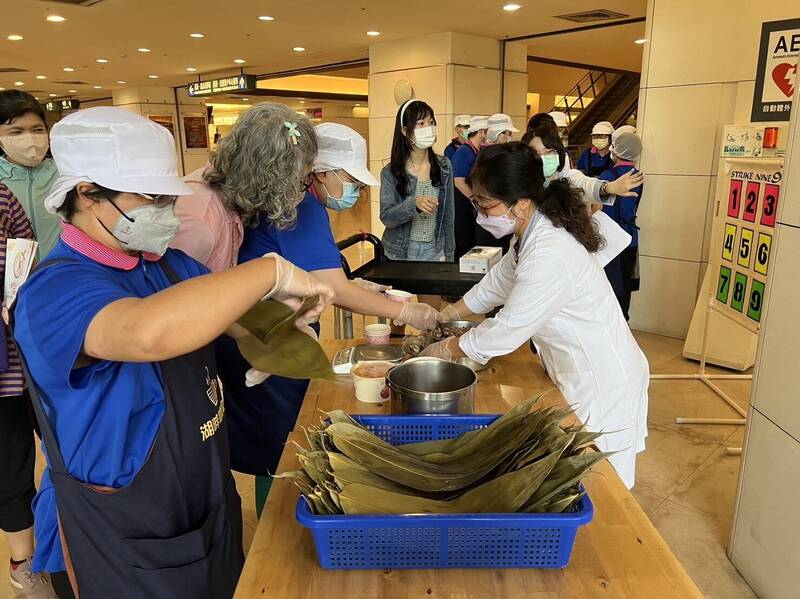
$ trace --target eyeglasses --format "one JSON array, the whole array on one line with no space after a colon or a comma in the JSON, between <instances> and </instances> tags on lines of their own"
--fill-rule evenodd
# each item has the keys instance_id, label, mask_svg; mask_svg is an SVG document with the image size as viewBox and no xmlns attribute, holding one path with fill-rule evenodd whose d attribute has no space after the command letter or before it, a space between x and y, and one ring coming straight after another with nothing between
<instances>
[{"instance_id":1,"label":"eyeglasses","mask_svg":"<svg viewBox=\"0 0 800 599\"><path fill-rule=\"evenodd\" d=\"M153 202L156 207L165 207L175 203L178 197L174 195L152 195L141 193L137 193L137 195L150 201Z\"/></svg>"},{"instance_id":2,"label":"eyeglasses","mask_svg":"<svg viewBox=\"0 0 800 599\"><path fill-rule=\"evenodd\" d=\"M482 206L477 202L486 202L492 200L474 195L470 201L477 212L478 212L484 216L489 216L488 211L493 209L503 204L503 201L498 201L490 205L486 206Z\"/></svg>"},{"instance_id":3,"label":"eyeglasses","mask_svg":"<svg viewBox=\"0 0 800 599\"><path fill-rule=\"evenodd\" d=\"M351 183L354 186L356 191L359 193L367 186L359 181L355 180L345 172L346 180L347 181L343 181L339 175L337 171L333 171L334 176L335 176L343 186L345 182Z\"/></svg>"}]
</instances>

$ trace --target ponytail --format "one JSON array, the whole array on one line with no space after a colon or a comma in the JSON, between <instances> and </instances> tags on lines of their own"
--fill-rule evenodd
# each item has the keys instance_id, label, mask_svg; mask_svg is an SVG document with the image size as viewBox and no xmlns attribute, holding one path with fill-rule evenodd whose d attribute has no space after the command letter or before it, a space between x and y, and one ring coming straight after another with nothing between
<instances>
[{"instance_id":1,"label":"ponytail","mask_svg":"<svg viewBox=\"0 0 800 599\"><path fill-rule=\"evenodd\" d=\"M555 226L563 228L591 253L597 252L604 245L605 241L599 231L597 223L592 219L582 198L582 191L572 187L566 180L553 180L540 196L534 200L538 210L552 222Z\"/></svg>"}]
</instances>

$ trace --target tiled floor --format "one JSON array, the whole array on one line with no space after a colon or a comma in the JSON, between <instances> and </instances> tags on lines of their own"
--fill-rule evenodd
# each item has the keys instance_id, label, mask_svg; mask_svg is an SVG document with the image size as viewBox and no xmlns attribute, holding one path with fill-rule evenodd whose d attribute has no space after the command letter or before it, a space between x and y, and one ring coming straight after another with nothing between
<instances>
[{"instance_id":1,"label":"tiled floor","mask_svg":"<svg viewBox=\"0 0 800 599\"><path fill-rule=\"evenodd\" d=\"M653 381L650 388L649 434L646 451L637 460L637 484L633 493L695 582L707 597L717 599L741 599L755 596L728 560L725 553L730 533L740 458L725 455L725 446L740 446L743 435L743 426L681 426L674 423L677 416L736 418L735 413L699 381ZM681 358L682 341L645 333L635 334L650 362L652 373L687 373L696 371L697 364ZM352 211L332 215L332 223L338 240L369 227L368 202L363 201ZM245 548L249 548L256 526L253 477L236 474L236 480L243 504ZM750 392L750 381L720 381L719 385L741 406L746 406ZM361 262L362 256L358 245L345 253L353 269ZM332 310L328 310L322 320L324 339L332 336ZM8 599L14 596L7 583L0 581L0 599ZM8 556L6 544L0 540L0 564L7 564ZM362 318L354 318L356 336L360 335ZM365 258L372 257L367 243ZM36 469L39 476L42 468L40 459Z\"/></svg>"}]
</instances>

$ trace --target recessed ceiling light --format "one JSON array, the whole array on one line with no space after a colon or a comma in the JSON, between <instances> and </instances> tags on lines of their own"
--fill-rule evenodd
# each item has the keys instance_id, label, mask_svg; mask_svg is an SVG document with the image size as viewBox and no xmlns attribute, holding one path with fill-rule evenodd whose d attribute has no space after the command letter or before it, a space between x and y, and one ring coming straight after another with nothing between
<instances>
[{"instance_id":1,"label":"recessed ceiling light","mask_svg":"<svg viewBox=\"0 0 800 599\"><path fill-rule=\"evenodd\" d=\"M63 22L67 20L65 17L58 15L50 15L45 18L49 22L59 23Z\"/></svg>"},{"instance_id":2,"label":"recessed ceiling light","mask_svg":"<svg viewBox=\"0 0 800 599\"><path fill-rule=\"evenodd\" d=\"M502 9L507 12L514 12L518 10L523 7L520 4L511 3L503 5Z\"/></svg>"},{"instance_id":3,"label":"recessed ceiling light","mask_svg":"<svg viewBox=\"0 0 800 599\"><path fill-rule=\"evenodd\" d=\"M149 77L147 78L153 79L157 79L158 77L158 75L154 75L152 74L147 76Z\"/></svg>"},{"instance_id":4,"label":"recessed ceiling light","mask_svg":"<svg viewBox=\"0 0 800 599\"><path fill-rule=\"evenodd\" d=\"M258 19L262 21L273 21L275 20L274 17L266 15L262 16L259 16Z\"/></svg>"},{"instance_id":5,"label":"recessed ceiling light","mask_svg":"<svg viewBox=\"0 0 800 599\"><path fill-rule=\"evenodd\" d=\"M77 93L77 90L71 89L67 91L70 93Z\"/></svg>"},{"instance_id":6,"label":"recessed ceiling light","mask_svg":"<svg viewBox=\"0 0 800 599\"><path fill-rule=\"evenodd\" d=\"M46 76L42 75L36 75L36 79L41 80L43 80L47 78Z\"/></svg>"},{"instance_id":7,"label":"recessed ceiling light","mask_svg":"<svg viewBox=\"0 0 800 599\"><path fill-rule=\"evenodd\" d=\"M194 67L188 67L187 66L186 71L191 72L195 72L198 70Z\"/></svg>"},{"instance_id":8,"label":"recessed ceiling light","mask_svg":"<svg viewBox=\"0 0 800 599\"><path fill-rule=\"evenodd\" d=\"M138 48L138 51L144 53L148 53L152 51L148 48L141 47L143 48Z\"/></svg>"},{"instance_id":9,"label":"recessed ceiling light","mask_svg":"<svg viewBox=\"0 0 800 599\"><path fill-rule=\"evenodd\" d=\"M23 86L24 84L25 83L21 81L17 81L13 84L16 86Z\"/></svg>"},{"instance_id":10,"label":"recessed ceiling light","mask_svg":"<svg viewBox=\"0 0 800 599\"><path fill-rule=\"evenodd\" d=\"M234 63L239 64L244 64L246 61L243 59L239 58L234 60Z\"/></svg>"},{"instance_id":11,"label":"recessed ceiling light","mask_svg":"<svg viewBox=\"0 0 800 599\"><path fill-rule=\"evenodd\" d=\"M20 41L24 39L23 36L16 34L10 34L12 35L8 35L7 40L12 41Z\"/></svg>"},{"instance_id":12,"label":"recessed ceiling light","mask_svg":"<svg viewBox=\"0 0 800 599\"><path fill-rule=\"evenodd\" d=\"M0 86L0 91L2 91L6 89L7 88L1 87Z\"/></svg>"},{"instance_id":13,"label":"recessed ceiling light","mask_svg":"<svg viewBox=\"0 0 800 599\"><path fill-rule=\"evenodd\" d=\"M305 100L300 100L299 104L300 103L301 104L305 104Z\"/></svg>"},{"instance_id":14,"label":"recessed ceiling light","mask_svg":"<svg viewBox=\"0 0 800 599\"><path fill-rule=\"evenodd\" d=\"M95 62L103 64L110 62L106 59L102 58L99 58L95 60L97 61Z\"/></svg>"},{"instance_id":15,"label":"recessed ceiling light","mask_svg":"<svg viewBox=\"0 0 800 599\"><path fill-rule=\"evenodd\" d=\"M642 45L649 41L647 38L640 38L634 41L636 42L633 43L637 44Z\"/></svg>"},{"instance_id":16,"label":"recessed ceiling light","mask_svg":"<svg viewBox=\"0 0 800 599\"><path fill-rule=\"evenodd\" d=\"M92 87L95 89L102 89L102 86L96 85Z\"/></svg>"},{"instance_id":17,"label":"recessed ceiling light","mask_svg":"<svg viewBox=\"0 0 800 599\"><path fill-rule=\"evenodd\" d=\"M48 94L49 96L49 97L53 98L57 97L57 94L52 93Z\"/></svg>"},{"instance_id":18,"label":"recessed ceiling light","mask_svg":"<svg viewBox=\"0 0 800 599\"><path fill-rule=\"evenodd\" d=\"M242 101L247 102L249 101L249 98L242 98Z\"/></svg>"},{"instance_id":19,"label":"recessed ceiling light","mask_svg":"<svg viewBox=\"0 0 800 599\"><path fill-rule=\"evenodd\" d=\"M120 80L116 82L116 84L123 85L127 83L128 82Z\"/></svg>"},{"instance_id":20,"label":"recessed ceiling light","mask_svg":"<svg viewBox=\"0 0 800 599\"><path fill-rule=\"evenodd\" d=\"M355 105L356 107L360 107L361 105L360 103L356 103Z\"/></svg>"},{"instance_id":21,"label":"recessed ceiling light","mask_svg":"<svg viewBox=\"0 0 800 599\"><path fill-rule=\"evenodd\" d=\"M75 69L71 67L64 67L63 70L65 72L74 72Z\"/></svg>"},{"instance_id":22,"label":"recessed ceiling light","mask_svg":"<svg viewBox=\"0 0 800 599\"><path fill-rule=\"evenodd\" d=\"M374 37L380 35L380 32L376 31L368 31L367 30L366 35Z\"/></svg>"},{"instance_id":23,"label":"recessed ceiling light","mask_svg":"<svg viewBox=\"0 0 800 599\"><path fill-rule=\"evenodd\" d=\"M191 32L190 37L200 39L200 38L204 38L204 34L200 33L192 33Z\"/></svg>"},{"instance_id":24,"label":"recessed ceiling light","mask_svg":"<svg viewBox=\"0 0 800 599\"><path fill-rule=\"evenodd\" d=\"M298 46L291 49L296 52L303 52L307 50L305 49L307 48Z\"/></svg>"}]
</instances>

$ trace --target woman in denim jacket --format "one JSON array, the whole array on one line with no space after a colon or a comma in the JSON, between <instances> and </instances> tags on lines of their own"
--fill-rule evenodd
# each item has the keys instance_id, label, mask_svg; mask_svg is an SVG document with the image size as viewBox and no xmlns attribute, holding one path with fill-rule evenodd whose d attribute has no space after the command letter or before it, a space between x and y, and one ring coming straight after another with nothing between
<instances>
[{"instance_id":1,"label":"woman in denim jacket","mask_svg":"<svg viewBox=\"0 0 800 599\"><path fill-rule=\"evenodd\" d=\"M381 173L380 218L386 228L382 238L385 254L390 260L413 261L453 261L455 248L454 233L454 194L452 168L449 159L434 153L432 146L436 140L436 122L432 108L424 101L411 99L399 109L396 120L390 163L384 167Z\"/></svg>"}]
</instances>

